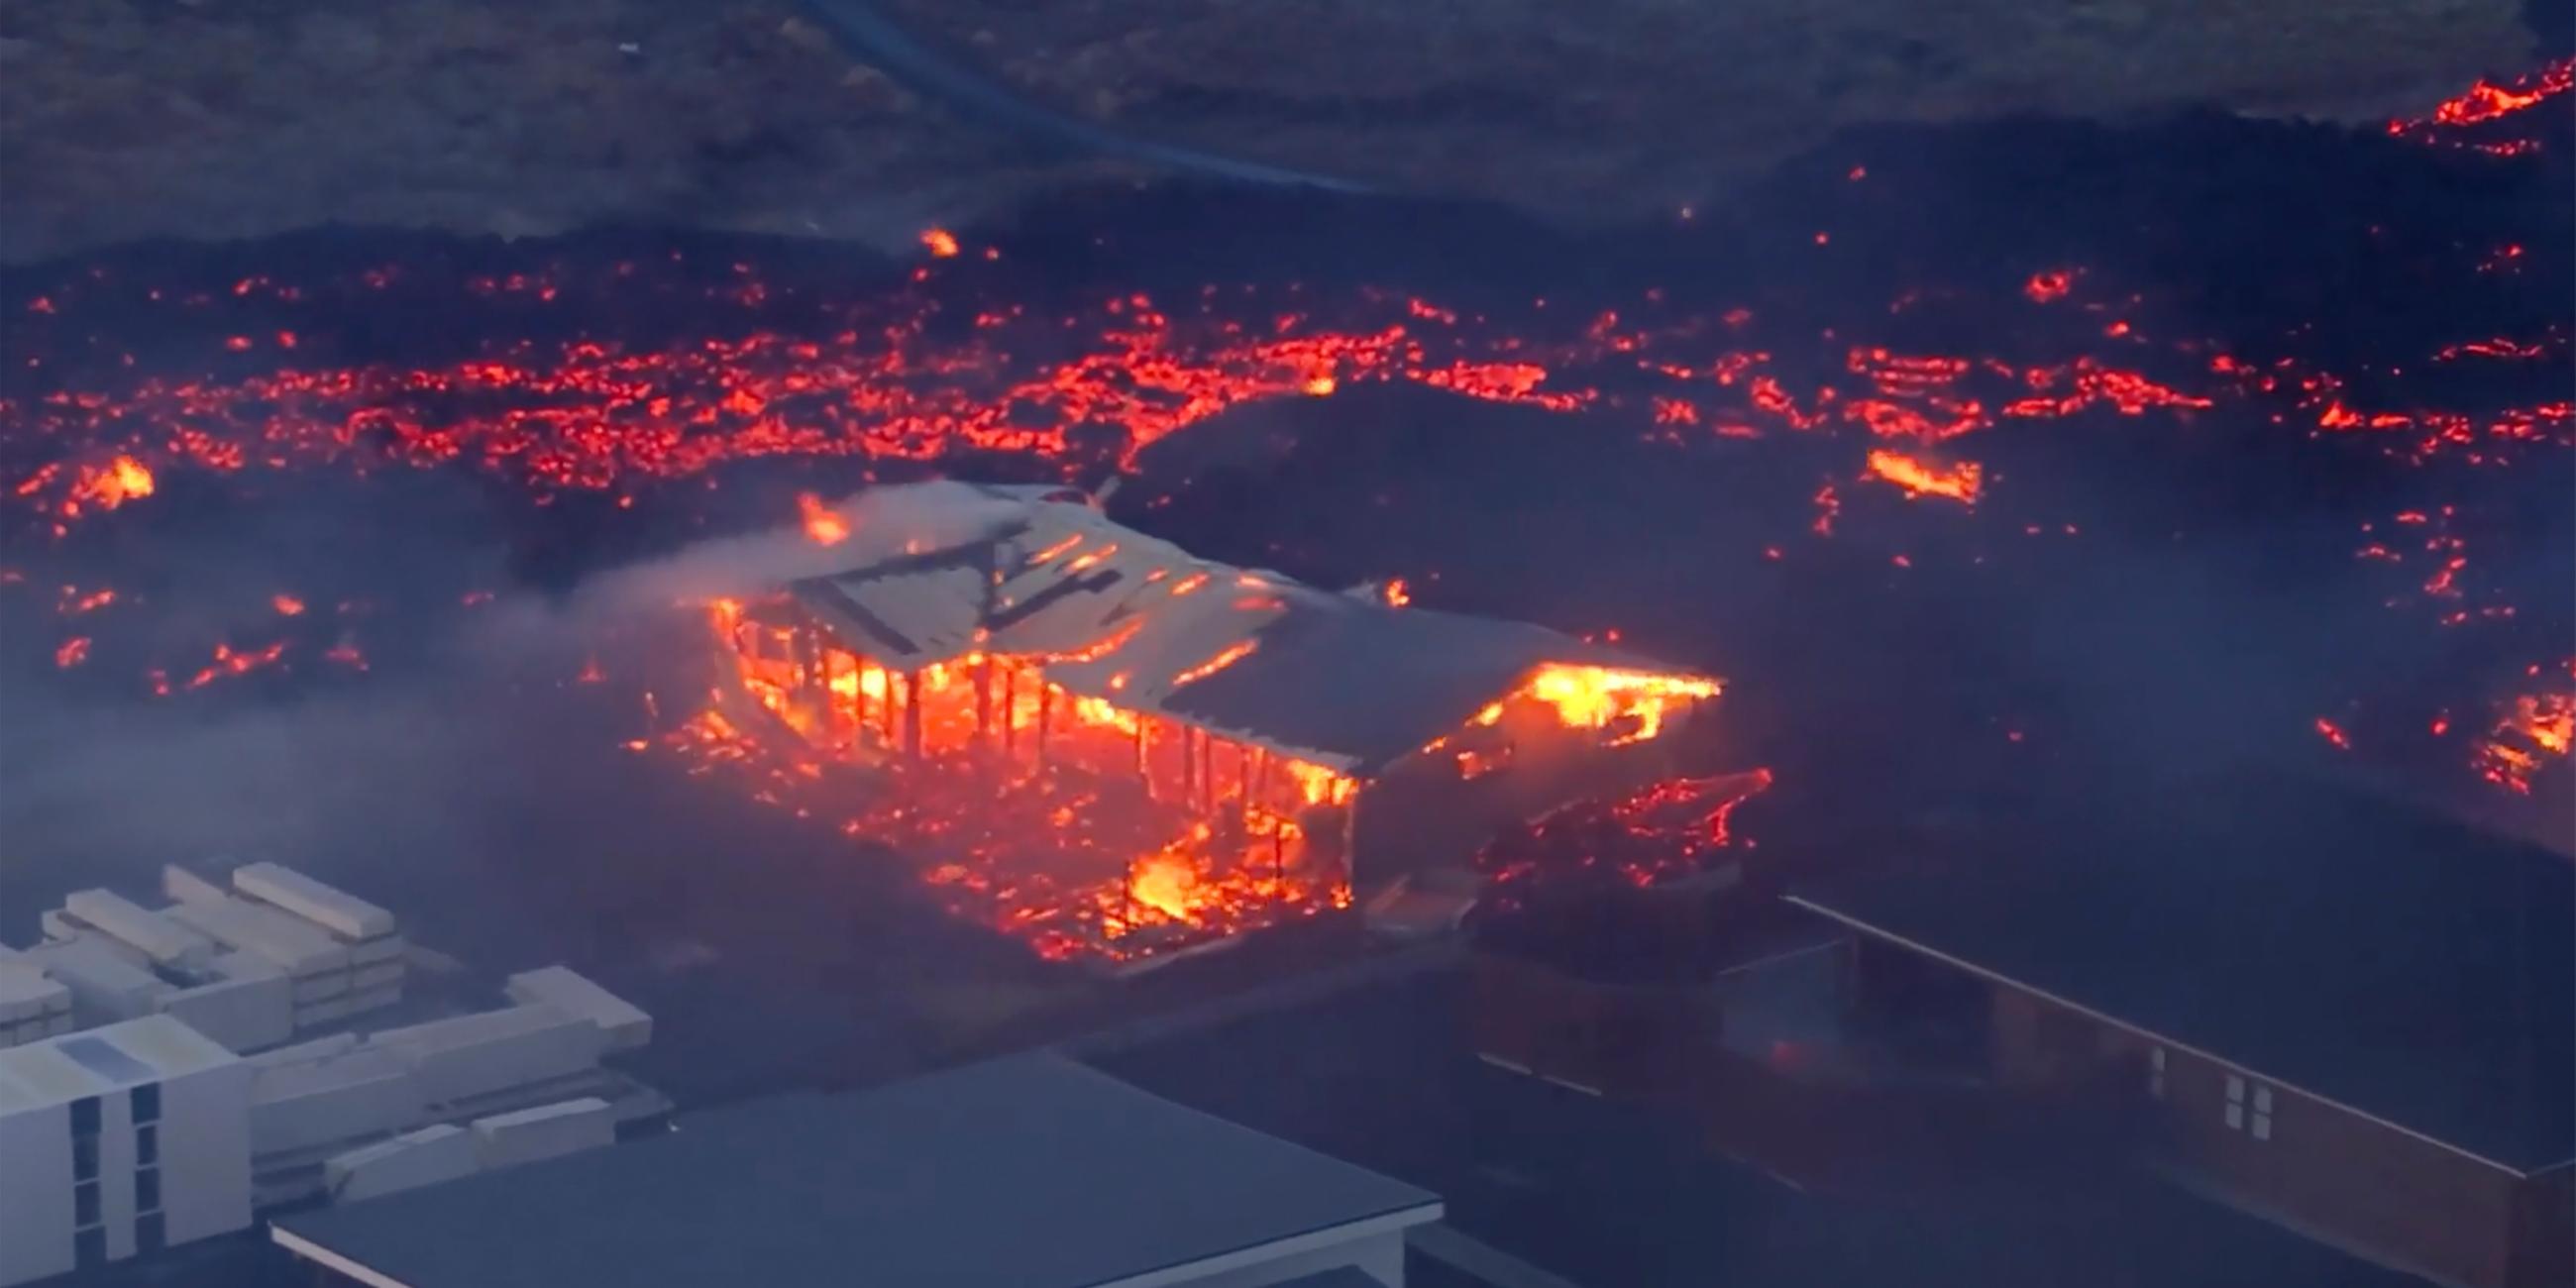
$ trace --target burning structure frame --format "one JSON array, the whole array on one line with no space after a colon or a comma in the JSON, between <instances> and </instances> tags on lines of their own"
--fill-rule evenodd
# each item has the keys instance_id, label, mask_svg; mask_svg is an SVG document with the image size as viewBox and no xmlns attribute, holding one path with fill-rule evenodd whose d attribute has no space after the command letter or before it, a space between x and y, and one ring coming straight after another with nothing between
<instances>
[{"instance_id":1,"label":"burning structure frame","mask_svg":"<svg viewBox=\"0 0 2576 1288\"><path fill-rule=\"evenodd\" d=\"M709 614L730 674L711 707L681 730L682 741L756 755L790 732L804 781L820 784L833 766L888 780L885 805L842 826L914 853L953 910L1029 940L1043 956L1123 961L1224 940L1235 932L1352 902L1355 890L1429 868L1462 868L1495 830L1594 794L1624 791L1676 776L1693 742L1673 737L1721 693L1719 680L1531 625L1404 608L1376 588L1326 592L1272 572L1218 565L1113 522L1081 491L940 482L874 489L839 509L807 501L808 536L854 556L848 571L794 581L755 601L719 600Z\"/></svg>"}]
</instances>

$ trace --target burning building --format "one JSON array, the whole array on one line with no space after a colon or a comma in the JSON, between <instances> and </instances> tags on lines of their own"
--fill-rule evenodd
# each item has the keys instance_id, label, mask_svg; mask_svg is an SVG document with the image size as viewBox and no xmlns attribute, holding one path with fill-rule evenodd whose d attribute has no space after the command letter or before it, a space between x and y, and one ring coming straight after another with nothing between
<instances>
[{"instance_id":1,"label":"burning building","mask_svg":"<svg viewBox=\"0 0 2576 1288\"><path fill-rule=\"evenodd\" d=\"M882 802L842 826L915 853L955 910L1024 937L1048 957L1134 958L1213 941L1242 929L1352 902L1353 890L1430 868L1462 868L1495 829L1593 794L1634 789L1685 769L1683 730L1720 691L1718 680L1532 625L1405 608L1374 588L1331 593L1276 574L1216 564L1110 521L1090 496L1069 489L937 483L874 490L840 511L807 502L808 535L852 557L847 571L794 581L757 600L716 602L710 616L730 672L711 707L678 732L679 744L792 767L774 787L811 813L848 773L881 780L852 790Z\"/></svg>"}]
</instances>

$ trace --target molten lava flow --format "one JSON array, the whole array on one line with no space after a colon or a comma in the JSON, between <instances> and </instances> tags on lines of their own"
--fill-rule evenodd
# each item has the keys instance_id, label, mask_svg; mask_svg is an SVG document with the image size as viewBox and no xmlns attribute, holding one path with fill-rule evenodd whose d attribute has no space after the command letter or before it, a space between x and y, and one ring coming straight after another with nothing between
<instances>
[{"instance_id":1,"label":"molten lava flow","mask_svg":"<svg viewBox=\"0 0 2576 1288\"><path fill-rule=\"evenodd\" d=\"M2517 124L2534 109L2566 95L2576 84L2576 59L2560 59L2530 74L2500 84L2481 79L2461 94L2438 104L2429 116L2388 121L2387 135L2421 144L2504 157L2527 156L2541 150L2541 140L2526 134L2500 134L2496 126Z\"/></svg>"},{"instance_id":2,"label":"molten lava flow","mask_svg":"<svg viewBox=\"0 0 2576 1288\"><path fill-rule=\"evenodd\" d=\"M2481 79L2460 95L2439 104L2428 118L2392 121L2388 128L2391 135L2404 135L2426 126L2459 127L2484 123L2527 111L2576 88L2576 59L2560 59L2535 72L2501 85Z\"/></svg>"},{"instance_id":3,"label":"molten lava flow","mask_svg":"<svg viewBox=\"0 0 2576 1288\"><path fill-rule=\"evenodd\" d=\"M559 265L459 278L453 302L431 266L394 265L302 284L254 274L195 293L91 273L0 305L51 365L0 392L0 501L28 532L60 538L190 474L243 475L242 496L269 495L270 477L325 470L377 475L399 467L470 472L523 489L539 502L582 491L688 507L733 466L784 459L843 485L892 462L985 468L997 454L1036 459L1026 477L1094 477L1135 464L1144 448L1252 402L1405 383L1552 412L1576 413L1657 446L1802 453L1796 486L1813 489L1815 536L1867 537L1898 496L1935 496L2006 514L2019 498L1997 452L2055 421L2121 429L2107 418L2276 437L2335 470L2360 453L2427 468L2425 493L2471 468L2560 464L2576 437L2576 411L2558 390L2509 405L2485 392L2566 357L2566 328L2467 326L2400 358L2465 378L2399 385L2395 361L2338 373L2169 335L2156 307L2082 266L2041 259L1985 271L2025 333L1972 349L1920 315L1942 292L1909 283L1886 303L1907 325L1875 330L1863 314L1825 319L1717 302L1684 311L1653 290L1612 310L1226 284L1012 303L950 233L924 231L927 260L881 294L790 311L748 265L717 287L632 262L590 281ZM2426 525L2383 526L2355 545L2398 580L2387 602L2463 630L2510 624L2491 516L2441 511ZM294 320L275 309L337 293L362 303L397 292L415 289L403 306L469 307L506 329L478 346L398 360L355 358L326 318ZM2481 83L2391 131L2410 140L2509 150L2568 100L2576 64L2562 59L2528 76ZM658 315L679 304L704 313L703 331L646 340L585 334L560 315L523 327L526 312L604 299L621 283L649 284ZM2501 291L2540 256L2532 233L2503 227L2457 246L2463 283ZM157 344L154 363L117 362L97 311L149 308L195 340ZM1771 532L1734 553L1798 564L1790 533ZM2073 532L2060 515L2012 514L2023 531ZM1899 566L1932 559L1910 536ZM199 672L201 651L160 679ZM829 545L836 515L807 528Z\"/></svg>"},{"instance_id":4,"label":"molten lava flow","mask_svg":"<svg viewBox=\"0 0 2576 1288\"><path fill-rule=\"evenodd\" d=\"M1887 449L1873 449L1867 457L1868 476L1883 479L1904 489L1910 496L1933 495L1973 504L1978 496L1982 473L1981 467L1974 462L1945 466Z\"/></svg>"},{"instance_id":5,"label":"molten lava flow","mask_svg":"<svg viewBox=\"0 0 2576 1288\"><path fill-rule=\"evenodd\" d=\"M1685 432L1719 440L1857 426L1874 436L1946 441L1993 428L2000 418L2067 417L2104 404L2128 414L2210 406L2212 397L2089 358L2033 368L1960 356L1854 349L1845 366L1867 389L1824 384L1796 397L1768 351L1713 349L1697 320L1642 326L1605 313L1571 337L1517 335L1514 325L1416 301L1362 300L1393 314L1328 326L1300 313L1257 328L1202 307L1198 318L1170 316L1143 294L1108 301L1092 314L1042 318L1015 309L986 312L962 335L928 327L941 301L928 294L895 299L886 315L820 340L761 332L650 351L589 341L501 346L492 355L424 367L302 365L226 380L145 378L122 390L50 393L9 414L15 444L83 443L113 463L73 471L47 460L25 464L11 491L59 523L149 492L154 467L213 471L462 466L520 480L541 495L564 490L635 490L655 480L687 479L739 460L778 456L935 460L966 453L1008 452L1124 467L1146 446L1246 402L1371 382L1408 382L1557 411L1635 407L1640 434L1671 441Z\"/></svg>"}]
</instances>

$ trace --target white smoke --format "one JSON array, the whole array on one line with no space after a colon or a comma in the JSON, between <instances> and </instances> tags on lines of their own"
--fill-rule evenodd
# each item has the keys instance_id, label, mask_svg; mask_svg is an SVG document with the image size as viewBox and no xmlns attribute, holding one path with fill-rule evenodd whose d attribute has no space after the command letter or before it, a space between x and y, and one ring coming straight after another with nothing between
<instances>
[{"instance_id":1,"label":"white smoke","mask_svg":"<svg viewBox=\"0 0 2576 1288\"><path fill-rule=\"evenodd\" d=\"M1027 500L968 484L946 480L871 488L824 506L847 529L846 537L826 544L809 535L801 521L768 531L703 541L662 557L607 572L586 581L576 592L576 611L646 609L758 595L799 579L835 574L915 553L949 548L993 536L1026 517Z\"/></svg>"}]
</instances>

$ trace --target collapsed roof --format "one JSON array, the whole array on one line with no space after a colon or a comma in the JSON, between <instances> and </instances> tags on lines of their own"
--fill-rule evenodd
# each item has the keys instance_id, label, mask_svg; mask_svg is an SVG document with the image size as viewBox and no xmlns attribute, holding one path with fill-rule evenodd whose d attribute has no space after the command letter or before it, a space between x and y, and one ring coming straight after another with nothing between
<instances>
[{"instance_id":1,"label":"collapsed roof","mask_svg":"<svg viewBox=\"0 0 2576 1288\"><path fill-rule=\"evenodd\" d=\"M844 508L856 568L796 583L793 595L852 646L891 670L912 671L982 652L1036 660L1052 682L1073 693L1160 715L1346 773L1370 773L1454 730L1548 662L1680 675L1674 668L1529 624L1391 607L1375 596L1324 591L1275 573L1203 561L1176 546L1113 523L1081 493L1064 489L938 482L872 489Z\"/></svg>"}]
</instances>

